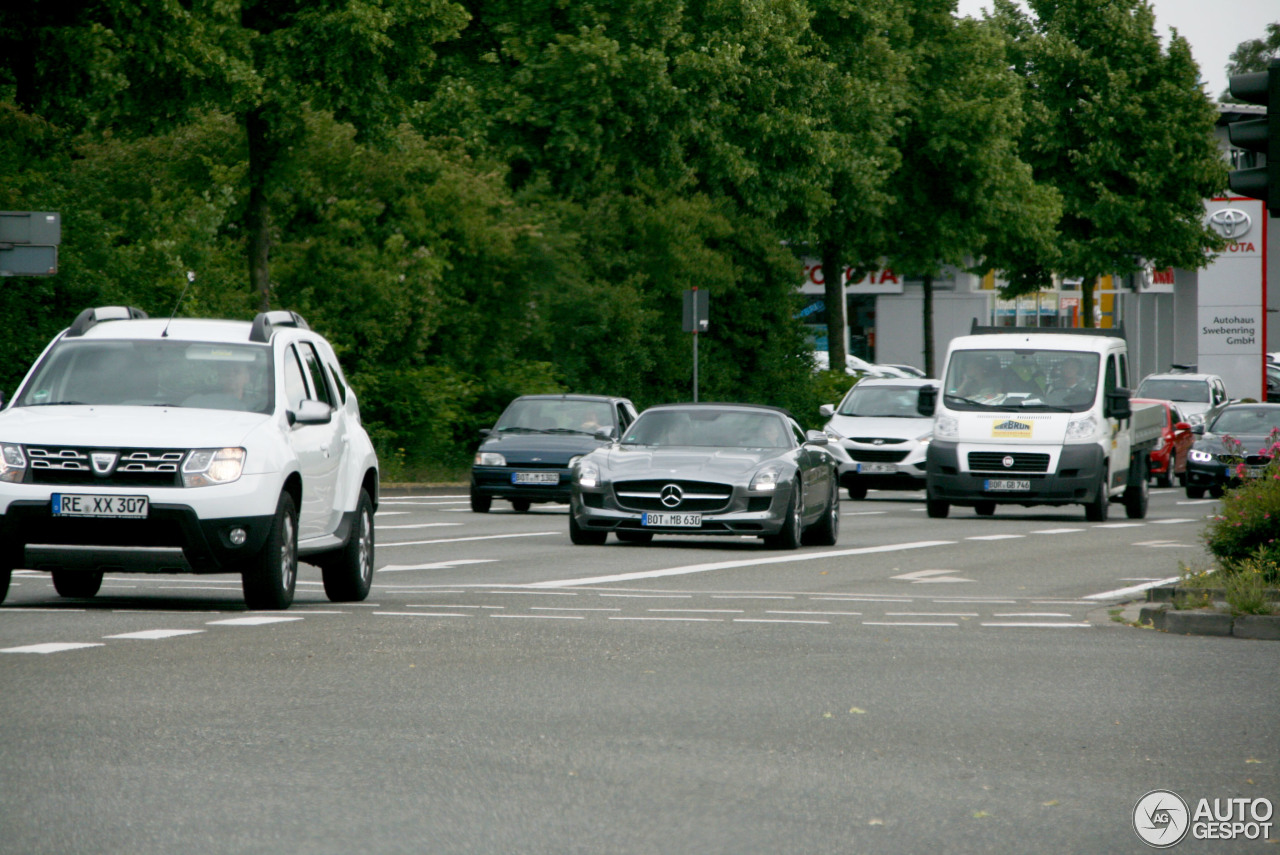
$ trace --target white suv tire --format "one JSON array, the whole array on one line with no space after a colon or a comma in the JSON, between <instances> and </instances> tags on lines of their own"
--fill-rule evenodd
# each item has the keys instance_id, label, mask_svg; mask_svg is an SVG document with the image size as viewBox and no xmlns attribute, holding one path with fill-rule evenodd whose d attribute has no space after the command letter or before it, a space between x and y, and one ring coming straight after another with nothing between
<instances>
[{"instance_id":1,"label":"white suv tire","mask_svg":"<svg viewBox=\"0 0 1280 855\"><path fill-rule=\"evenodd\" d=\"M252 610L284 610L292 604L296 587L298 558L298 514L291 493L281 492L271 529L261 550L242 571L242 587L247 607Z\"/></svg>"}]
</instances>

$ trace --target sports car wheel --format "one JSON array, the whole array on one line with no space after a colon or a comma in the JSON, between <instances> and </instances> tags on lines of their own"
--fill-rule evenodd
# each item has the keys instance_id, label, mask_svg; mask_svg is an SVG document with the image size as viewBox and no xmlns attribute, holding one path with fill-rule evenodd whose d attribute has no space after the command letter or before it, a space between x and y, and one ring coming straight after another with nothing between
<instances>
[{"instance_id":1,"label":"sports car wheel","mask_svg":"<svg viewBox=\"0 0 1280 855\"><path fill-rule=\"evenodd\" d=\"M804 543L825 546L835 546L838 540L840 515L839 502L839 487L833 483L831 494L827 507L821 520L804 533L802 539Z\"/></svg>"},{"instance_id":2,"label":"sports car wheel","mask_svg":"<svg viewBox=\"0 0 1280 855\"><path fill-rule=\"evenodd\" d=\"M601 545L605 543L608 535L607 531L588 530L579 526L571 510L569 517L569 531L571 542L576 545Z\"/></svg>"},{"instance_id":3,"label":"sports car wheel","mask_svg":"<svg viewBox=\"0 0 1280 855\"><path fill-rule=\"evenodd\" d=\"M60 596L68 598L90 598L96 595L100 589L104 574L100 572L87 572L72 570L53 570L52 577L54 588Z\"/></svg>"},{"instance_id":4,"label":"sports car wheel","mask_svg":"<svg viewBox=\"0 0 1280 855\"><path fill-rule=\"evenodd\" d=\"M640 544L646 544L651 542L653 538L653 532L641 532L621 530L615 532L617 539L622 542Z\"/></svg>"},{"instance_id":5,"label":"sports car wheel","mask_svg":"<svg viewBox=\"0 0 1280 855\"><path fill-rule=\"evenodd\" d=\"M327 597L334 602L356 602L366 599L371 587L374 559L374 532L372 503L366 491L361 490L357 505L355 523L347 543L339 550L326 556L320 562L324 587Z\"/></svg>"},{"instance_id":6,"label":"sports car wheel","mask_svg":"<svg viewBox=\"0 0 1280 855\"><path fill-rule=\"evenodd\" d=\"M792 484L792 495L789 503L785 522L781 530L776 535L768 535L764 537L764 542L771 547L790 550L797 549L801 544L803 509L803 501L799 482Z\"/></svg>"}]
</instances>

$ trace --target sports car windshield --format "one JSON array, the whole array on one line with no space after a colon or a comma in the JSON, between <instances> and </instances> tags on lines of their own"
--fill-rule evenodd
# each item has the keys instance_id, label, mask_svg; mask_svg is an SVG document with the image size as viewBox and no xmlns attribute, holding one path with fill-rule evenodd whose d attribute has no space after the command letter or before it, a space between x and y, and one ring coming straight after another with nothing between
<instances>
[{"instance_id":1,"label":"sports car windshield","mask_svg":"<svg viewBox=\"0 0 1280 855\"><path fill-rule=\"evenodd\" d=\"M269 345L212 343L177 341L63 340L50 351L13 405L20 406L89 405L145 406L236 410L269 413L274 396Z\"/></svg>"},{"instance_id":2,"label":"sports car windshield","mask_svg":"<svg viewBox=\"0 0 1280 855\"><path fill-rule=\"evenodd\" d=\"M696 408L687 410L661 410L644 414L631 426L623 440L623 444L665 447L674 446L715 447L791 448L790 432L783 417L774 413Z\"/></svg>"},{"instance_id":3,"label":"sports car windshield","mask_svg":"<svg viewBox=\"0 0 1280 855\"><path fill-rule=\"evenodd\" d=\"M951 409L972 411L991 410L1006 412L1033 410L1064 412L1081 412L1090 408L1095 400L1098 382L1100 358L1098 353L1051 350L1020 349L1016 350L963 350L952 353L943 387L946 406Z\"/></svg>"},{"instance_id":4,"label":"sports car windshield","mask_svg":"<svg viewBox=\"0 0 1280 855\"><path fill-rule=\"evenodd\" d=\"M853 388L841 404L838 414L842 416L896 418L927 418L916 411L919 392L919 386L866 386L859 384Z\"/></svg>"}]
</instances>

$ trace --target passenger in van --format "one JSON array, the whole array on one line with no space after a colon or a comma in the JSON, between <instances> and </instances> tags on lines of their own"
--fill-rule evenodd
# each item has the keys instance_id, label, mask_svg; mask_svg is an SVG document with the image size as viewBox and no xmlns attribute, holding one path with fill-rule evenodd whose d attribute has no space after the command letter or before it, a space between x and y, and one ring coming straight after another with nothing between
<instances>
[{"instance_id":1,"label":"passenger in van","mask_svg":"<svg viewBox=\"0 0 1280 855\"><path fill-rule=\"evenodd\" d=\"M998 361L990 356L970 359L965 366L963 378L956 390L956 394L966 398L979 398L996 394L1002 392L999 377L1000 371Z\"/></svg>"},{"instance_id":2,"label":"passenger in van","mask_svg":"<svg viewBox=\"0 0 1280 855\"><path fill-rule=\"evenodd\" d=\"M1051 396L1063 402L1083 403L1092 400L1095 388L1093 381L1082 376L1082 362L1078 358L1072 357L1063 361L1060 370L1060 376L1051 389Z\"/></svg>"}]
</instances>

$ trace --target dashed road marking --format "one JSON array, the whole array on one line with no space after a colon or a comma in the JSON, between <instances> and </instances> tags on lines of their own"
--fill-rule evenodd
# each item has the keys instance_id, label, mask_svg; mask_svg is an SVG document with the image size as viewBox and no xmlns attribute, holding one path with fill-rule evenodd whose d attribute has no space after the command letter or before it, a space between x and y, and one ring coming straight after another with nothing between
<instances>
[{"instance_id":1,"label":"dashed road marking","mask_svg":"<svg viewBox=\"0 0 1280 855\"><path fill-rule=\"evenodd\" d=\"M101 643L43 643L4 649L0 649L0 653L23 653L46 654L61 652L72 650L106 646Z\"/></svg>"},{"instance_id":2,"label":"dashed road marking","mask_svg":"<svg viewBox=\"0 0 1280 855\"><path fill-rule=\"evenodd\" d=\"M304 620L299 616L248 616L207 622L207 625L238 626L259 626Z\"/></svg>"},{"instance_id":3,"label":"dashed road marking","mask_svg":"<svg viewBox=\"0 0 1280 855\"><path fill-rule=\"evenodd\" d=\"M176 637L204 633L204 630L156 629L105 636L106 639L126 639L149 640L158 640Z\"/></svg>"}]
</instances>

